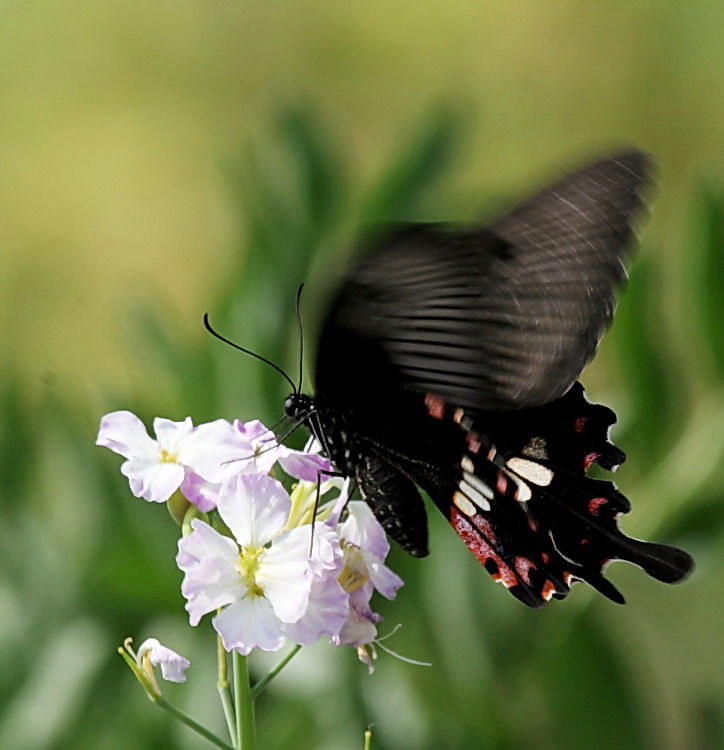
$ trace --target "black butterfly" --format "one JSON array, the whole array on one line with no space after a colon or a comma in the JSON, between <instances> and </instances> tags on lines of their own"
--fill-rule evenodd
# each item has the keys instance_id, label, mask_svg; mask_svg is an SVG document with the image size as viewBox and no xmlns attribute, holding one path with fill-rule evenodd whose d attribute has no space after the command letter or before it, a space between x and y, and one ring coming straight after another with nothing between
<instances>
[{"instance_id":1,"label":"black butterfly","mask_svg":"<svg viewBox=\"0 0 724 750\"><path fill-rule=\"evenodd\" d=\"M669 583L680 580L694 565L690 556L678 548L631 539L618 528L618 516L629 511L630 503L611 483L586 476L592 462L612 471L626 456L608 440L608 430L617 419L609 408L589 402L578 379L613 316L615 288L625 280L626 249L632 237L631 220L639 207L650 164L648 155L630 150L596 162L551 186L487 227L453 231L439 225L408 225L370 248L342 285L323 326L316 363L316 397L295 393L284 402L286 415L306 423L341 473L353 478L387 533L414 557L428 555L427 518L418 487L426 492L490 574L526 604L534 607L568 594L572 583L583 580L617 603L625 599L602 574L609 560L622 559L638 565L654 578Z\"/></svg>"}]
</instances>

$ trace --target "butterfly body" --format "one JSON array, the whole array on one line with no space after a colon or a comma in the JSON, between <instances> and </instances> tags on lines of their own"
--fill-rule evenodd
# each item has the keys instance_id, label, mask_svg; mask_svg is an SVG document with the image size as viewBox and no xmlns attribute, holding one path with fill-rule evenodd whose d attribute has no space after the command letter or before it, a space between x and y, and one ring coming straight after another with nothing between
<instances>
[{"instance_id":1,"label":"butterfly body","mask_svg":"<svg viewBox=\"0 0 724 750\"><path fill-rule=\"evenodd\" d=\"M432 225L413 225L394 232L366 253L343 284L327 316L318 347L316 397L294 394L285 405L285 412L306 422L339 471L353 479L388 534L414 556L428 553L426 512L418 487L426 493L492 576L530 607L566 596L573 582L584 580L614 601L624 599L602 573L610 560L623 559L639 565L654 577L671 583L691 569L691 558L679 549L628 538L618 527L618 517L631 509L628 501L612 484L586 475L593 462L610 471L624 460L624 454L607 440L615 415L606 407L590 403L576 378L593 354L614 310L614 289L625 279L624 254L648 165L646 156L635 151L602 160L566 178L487 227L453 231Z\"/></svg>"}]
</instances>

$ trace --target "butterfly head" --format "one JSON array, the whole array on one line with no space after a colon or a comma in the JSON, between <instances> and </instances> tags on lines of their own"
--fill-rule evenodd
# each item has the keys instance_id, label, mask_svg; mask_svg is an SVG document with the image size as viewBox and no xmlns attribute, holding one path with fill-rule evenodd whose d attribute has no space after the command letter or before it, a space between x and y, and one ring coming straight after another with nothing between
<instances>
[{"instance_id":1,"label":"butterfly head","mask_svg":"<svg viewBox=\"0 0 724 750\"><path fill-rule=\"evenodd\" d=\"M306 394L295 392L286 399L283 406L284 412L288 418L303 421L307 419L314 410L314 399Z\"/></svg>"}]
</instances>

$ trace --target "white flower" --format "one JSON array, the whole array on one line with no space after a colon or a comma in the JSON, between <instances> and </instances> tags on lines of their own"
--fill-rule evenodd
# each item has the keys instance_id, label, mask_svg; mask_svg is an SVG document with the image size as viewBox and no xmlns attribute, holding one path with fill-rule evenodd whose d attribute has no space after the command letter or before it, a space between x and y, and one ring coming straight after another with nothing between
<instances>
[{"instance_id":1,"label":"white flower","mask_svg":"<svg viewBox=\"0 0 724 750\"><path fill-rule=\"evenodd\" d=\"M389 551L389 543L383 529L366 503L359 501L352 501L347 504L347 518L338 529L342 542L344 566L338 578L342 586L349 594L349 612L347 620L337 635L332 638L332 644L357 647L359 659L367 665L369 672L373 671L374 648L371 644L377 639L377 625L382 618L370 608L370 600L375 589L388 599L395 598L397 590L403 585L403 581L383 563ZM371 657L367 649L371 645Z\"/></svg>"},{"instance_id":2,"label":"white flower","mask_svg":"<svg viewBox=\"0 0 724 750\"><path fill-rule=\"evenodd\" d=\"M182 682L186 680L185 671L191 663L184 657L163 645L156 638L148 638L141 644L136 655L136 664L153 680L153 666L161 666L162 678L168 681Z\"/></svg>"},{"instance_id":3,"label":"white flower","mask_svg":"<svg viewBox=\"0 0 724 750\"><path fill-rule=\"evenodd\" d=\"M159 643L158 639L152 638L146 639L141 645L137 654L132 647L132 638L127 638L119 651L131 668L151 700L156 701L162 695L154 671L154 666L161 666L162 676L166 680L176 682L182 682L186 680L185 671L191 663L179 654Z\"/></svg>"},{"instance_id":4,"label":"white flower","mask_svg":"<svg viewBox=\"0 0 724 750\"><path fill-rule=\"evenodd\" d=\"M103 416L96 444L110 449L127 458L120 470L128 478L132 494L152 502L165 502L182 484L187 477L204 482L220 483L227 473L226 463L248 451L248 442L224 419L194 427L190 417L180 423L160 418L154 419L155 440L149 437L143 424L135 415L127 411L119 411ZM201 510L209 510L200 503Z\"/></svg>"},{"instance_id":5,"label":"white flower","mask_svg":"<svg viewBox=\"0 0 724 750\"><path fill-rule=\"evenodd\" d=\"M343 542L347 569L367 578L369 582L370 597L373 589L377 589L386 599L394 599L397 591L404 583L401 579L383 563L391 547L384 531L367 504L361 501L352 501L347 504L347 517L339 530L339 534Z\"/></svg>"},{"instance_id":6,"label":"white flower","mask_svg":"<svg viewBox=\"0 0 724 750\"><path fill-rule=\"evenodd\" d=\"M287 636L299 643L309 643L325 634L335 634L343 624L347 615L347 597L335 579L341 564L339 542L333 530L319 522L284 530L291 507L291 500L279 482L264 474L249 474L238 476L222 486L216 509L235 539L224 536L208 525L196 519L192 523L193 532L179 541L178 566L185 574L182 586L192 626L196 625L204 614L223 608L212 621L227 650L235 649L245 655L255 648L270 651L279 649Z\"/></svg>"}]
</instances>

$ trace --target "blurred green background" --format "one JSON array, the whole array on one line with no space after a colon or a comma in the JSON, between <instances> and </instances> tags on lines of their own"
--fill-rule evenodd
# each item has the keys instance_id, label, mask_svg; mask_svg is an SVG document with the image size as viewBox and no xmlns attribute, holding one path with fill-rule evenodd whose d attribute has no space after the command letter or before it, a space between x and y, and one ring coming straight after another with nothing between
<instances>
[{"instance_id":1,"label":"blurred green background","mask_svg":"<svg viewBox=\"0 0 724 750\"><path fill-rule=\"evenodd\" d=\"M529 611L493 583L441 519L432 518L432 556L418 562L393 549L391 564L407 581L396 602L379 604L387 626L404 625L388 645L407 656L433 662L432 668L413 667L383 655L370 678L351 650L305 648L259 704L260 748L360 749L365 726L374 725L374 749L719 750L724 747L724 332L724 7L719 0L610 0L605 3L479 0L370 0L366 3L127 0L99 3L62 0L0 4L0 498L0 748L23 750L207 747L150 705L114 651L125 636L156 636L192 659L191 682L168 689L171 699L220 729L209 623L193 631L187 625L174 558L177 532L164 508L132 499L115 455L93 446L101 414L126 407L150 423L153 416L277 420L285 385L271 370L209 339L200 322L204 310L230 336L294 370L297 346L292 307L297 284L307 281L304 313L311 342L323 297L362 226L384 220L471 220L523 195L546 179L617 146L634 143L652 152L661 162L654 214L642 229L642 246L612 331L583 379L591 397L618 410L614 439L629 455L616 480L635 503L625 531L685 546L697 558L697 573L680 587L664 587L630 566L609 570L630 604L618 607L582 587L541 611Z\"/></svg>"}]
</instances>

